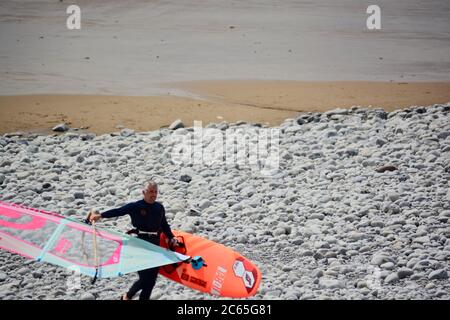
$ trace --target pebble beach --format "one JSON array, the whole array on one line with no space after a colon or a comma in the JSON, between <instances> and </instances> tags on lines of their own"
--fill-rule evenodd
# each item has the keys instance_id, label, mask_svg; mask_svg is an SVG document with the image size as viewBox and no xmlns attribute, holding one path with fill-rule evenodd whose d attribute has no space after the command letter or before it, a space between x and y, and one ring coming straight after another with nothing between
<instances>
[{"instance_id":1,"label":"pebble beach","mask_svg":"<svg viewBox=\"0 0 450 320\"><path fill-rule=\"evenodd\" d=\"M112 134L82 134L71 130L59 135L3 135L0 139L0 187L2 200L57 212L81 220L89 209L106 210L140 198L140 189L147 178L154 177L160 184L159 200L166 206L168 220L173 229L192 232L231 247L250 259L261 269L264 278L254 299L450 299L449 264L450 253L449 160L450 147L449 104L425 107L414 107L387 112L381 109L352 108L331 110L323 113L305 113L285 121L279 127L279 165L267 176L247 166L227 166L222 163L200 165L175 161L172 152L177 145L175 137L194 135L194 129L177 122L171 128L139 133L127 128ZM66 289L68 276L64 269L39 263L2 251L0 257L0 299L117 299L137 277L133 274L114 279L99 279L93 287L86 276L81 278L81 287L69 293ZM209 299L214 297L195 292L160 276L153 294L152 299ZM223 132L229 130L265 130L264 125L242 122L209 124L207 128ZM115 220L103 220L102 227L123 232L132 226L126 216ZM202 142L205 149L211 142L206 129Z\"/></svg>"}]
</instances>

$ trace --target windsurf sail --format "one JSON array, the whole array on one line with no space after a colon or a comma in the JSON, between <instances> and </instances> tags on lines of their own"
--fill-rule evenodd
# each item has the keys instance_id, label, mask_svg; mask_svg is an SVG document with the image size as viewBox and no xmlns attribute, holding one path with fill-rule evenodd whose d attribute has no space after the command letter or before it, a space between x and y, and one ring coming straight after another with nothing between
<instances>
[{"instance_id":1,"label":"windsurf sail","mask_svg":"<svg viewBox=\"0 0 450 320\"><path fill-rule=\"evenodd\" d=\"M49 263L73 270L92 277L104 278L120 276L129 273L149 268L171 264L189 260L190 257L163 248L143 240L113 231L104 230L58 214L26 207L19 205L0 201L0 248L35 260Z\"/></svg>"}]
</instances>

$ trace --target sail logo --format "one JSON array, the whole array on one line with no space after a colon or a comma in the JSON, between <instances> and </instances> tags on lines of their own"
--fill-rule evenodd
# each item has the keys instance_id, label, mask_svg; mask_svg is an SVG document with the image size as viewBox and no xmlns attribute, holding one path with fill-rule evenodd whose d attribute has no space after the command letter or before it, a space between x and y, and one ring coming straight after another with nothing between
<instances>
[{"instance_id":1,"label":"sail logo","mask_svg":"<svg viewBox=\"0 0 450 320\"><path fill-rule=\"evenodd\" d=\"M65 254L72 246L71 242L67 239L63 237L61 237L57 245L55 246L54 251L63 254Z\"/></svg>"}]
</instances>

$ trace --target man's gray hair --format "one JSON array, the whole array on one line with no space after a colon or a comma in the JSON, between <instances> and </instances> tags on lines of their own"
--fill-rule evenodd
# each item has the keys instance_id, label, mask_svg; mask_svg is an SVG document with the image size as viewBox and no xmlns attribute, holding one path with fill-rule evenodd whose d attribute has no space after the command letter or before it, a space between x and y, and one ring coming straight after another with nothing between
<instances>
[{"instance_id":1,"label":"man's gray hair","mask_svg":"<svg viewBox=\"0 0 450 320\"><path fill-rule=\"evenodd\" d=\"M144 189L147 189L149 187L154 187L158 188L158 184L152 179L148 181L144 184Z\"/></svg>"}]
</instances>

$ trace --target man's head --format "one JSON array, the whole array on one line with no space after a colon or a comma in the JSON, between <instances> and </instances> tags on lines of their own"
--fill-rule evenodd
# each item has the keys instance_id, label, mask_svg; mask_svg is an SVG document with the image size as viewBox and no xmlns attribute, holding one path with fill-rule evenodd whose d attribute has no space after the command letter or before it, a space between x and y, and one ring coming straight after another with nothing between
<instances>
[{"instance_id":1,"label":"man's head","mask_svg":"<svg viewBox=\"0 0 450 320\"><path fill-rule=\"evenodd\" d=\"M158 189L157 185L154 181L150 181L146 183L142 192L144 197L144 201L151 204L155 202L157 197Z\"/></svg>"}]
</instances>

